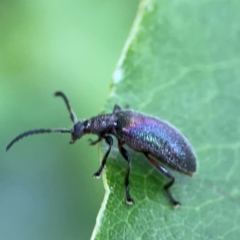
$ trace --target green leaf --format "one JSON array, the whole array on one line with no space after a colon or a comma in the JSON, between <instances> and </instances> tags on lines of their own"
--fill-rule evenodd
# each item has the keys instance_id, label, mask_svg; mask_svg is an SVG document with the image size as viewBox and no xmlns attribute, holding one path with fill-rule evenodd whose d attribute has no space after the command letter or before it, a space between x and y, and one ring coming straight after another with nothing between
<instances>
[{"instance_id":1,"label":"green leaf","mask_svg":"<svg viewBox=\"0 0 240 240\"><path fill-rule=\"evenodd\" d=\"M125 195L124 180L126 168L126 162L119 153L116 144L107 163L107 167L103 176L106 193L93 234L91 239L239 239L240 233L240 139L240 2L232 0L193 0L189 1L147 0L141 2L134 25L116 70L114 74L110 98L105 108L106 112L111 112L115 103L124 106L128 103L133 109L157 116L170 122L178 128L189 139L198 157L198 170L193 178L172 171L176 178L176 182L171 189L174 197L182 203L181 207L174 209L169 202L163 189L163 185L168 181L162 176L150 165L142 154L129 150L132 161L131 166L130 186L131 194L135 201L135 206L130 206L125 203ZM105 146L103 152L107 151Z\"/></svg>"}]
</instances>

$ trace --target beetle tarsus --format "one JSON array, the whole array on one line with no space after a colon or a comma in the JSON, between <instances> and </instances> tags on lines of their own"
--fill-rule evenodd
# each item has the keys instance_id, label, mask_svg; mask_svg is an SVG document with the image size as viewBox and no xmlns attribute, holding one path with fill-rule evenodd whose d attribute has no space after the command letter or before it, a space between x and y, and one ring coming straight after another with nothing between
<instances>
[{"instance_id":1,"label":"beetle tarsus","mask_svg":"<svg viewBox=\"0 0 240 240\"><path fill-rule=\"evenodd\" d=\"M127 204L132 205L136 204L135 203L133 199L130 198L126 200Z\"/></svg>"},{"instance_id":2,"label":"beetle tarsus","mask_svg":"<svg viewBox=\"0 0 240 240\"><path fill-rule=\"evenodd\" d=\"M126 186L126 200L127 204L131 205L135 204L134 200L130 197L129 190L129 186Z\"/></svg>"},{"instance_id":3,"label":"beetle tarsus","mask_svg":"<svg viewBox=\"0 0 240 240\"><path fill-rule=\"evenodd\" d=\"M181 203L175 200L172 195L169 189L170 189L170 188L174 183L175 179L172 174L172 179L169 183L164 186L164 188L170 201L173 205L175 207L180 206L181 204ZM166 176L170 177L168 175L164 175Z\"/></svg>"},{"instance_id":4,"label":"beetle tarsus","mask_svg":"<svg viewBox=\"0 0 240 240\"><path fill-rule=\"evenodd\" d=\"M105 136L104 138L109 147L107 151L104 156L103 161L102 159L101 165L97 172L92 175L96 178L99 178L102 172L102 171L104 168L105 167L108 156L111 150L111 148L113 144L113 138L110 136ZM102 139L98 140L100 139L96 140L95 142L98 142Z\"/></svg>"},{"instance_id":5,"label":"beetle tarsus","mask_svg":"<svg viewBox=\"0 0 240 240\"><path fill-rule=\"evenodd\" d=\"M100 177L101 173L99 170L97 172L93 174L93 177L97 179ZM101 170L102 172L102 169Z\"/></svg>"},{"instance_id":6,"label":"beetle tarsus","mask_svg":"<svg viewBox=\"0 0 240 240\"><path fill-rule=\"evenodd\" d=\"M181 206L181 203L176 201L175 200L173 204L176 209L178 207Z\"/></svg>"}]
</instances>

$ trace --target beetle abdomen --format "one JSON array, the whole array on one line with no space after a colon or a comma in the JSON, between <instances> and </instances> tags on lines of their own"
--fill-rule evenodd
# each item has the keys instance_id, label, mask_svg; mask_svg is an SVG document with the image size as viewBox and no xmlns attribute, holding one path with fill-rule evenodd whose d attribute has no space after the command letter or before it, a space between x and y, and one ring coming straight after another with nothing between
<instances>
[{"instance_id":1,"label":"beetle abdomen","mask_svg":"<svg viewBox=\"0 0 240 240\"><path fill-rule=\"evenodd\" d=\"M160 161L172 168L188 175L192 175L196 170L196 157L191 146L185 137L174 127L168 123L160 119L151 117L143 114L127 110L117 112L117 117L118 121L117 126L117 134L119 139L127 144L131 148L137 151L148 153Z\"/></svg>"}]
</instances>

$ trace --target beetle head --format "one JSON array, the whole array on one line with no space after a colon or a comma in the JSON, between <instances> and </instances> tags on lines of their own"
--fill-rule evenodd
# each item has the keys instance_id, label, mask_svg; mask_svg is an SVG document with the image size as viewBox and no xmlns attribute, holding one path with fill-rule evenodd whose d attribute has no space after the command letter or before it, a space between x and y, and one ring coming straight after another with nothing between
<instances>
[{"instance_id":1,"label":"beetle head","mask_svg":"<svg viewBox=\"0 0 240 240\"><path fill-rule=\"evenodd\" d=\"M71 138L70 144L72 144L77 140L81 138L84 134L84 128L85 130L84 121L78 121L74 126L71 133L72 140Z\"/></svg>"}]
</instances>

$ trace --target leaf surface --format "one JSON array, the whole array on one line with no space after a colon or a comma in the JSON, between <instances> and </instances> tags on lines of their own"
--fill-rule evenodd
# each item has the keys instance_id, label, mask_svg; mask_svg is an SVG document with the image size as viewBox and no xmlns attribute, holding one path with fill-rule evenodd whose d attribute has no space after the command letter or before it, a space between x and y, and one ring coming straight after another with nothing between
<instances>
[{"instance_id":1,"label":"leaf surface","mask_svg":"<svg viewBox=\"0 0 240 240\"><path fill-rule=\"evenodd\" d=\"M107 162L107 167L103 177L106 190L106 195L91 239L239 239L240 233L240 186L239 182L240 156L240 16L240 2L232 0L177 1L161 0L162 1L147 0L141 2L132 30L114 74L110 97L105 108L106 112L111 112L115 103L121 106L129 105L133 109L150 114L168 121L179 129L189 139L198 157L198 170L193 178L172 171L176 178L175 184L171 189L173 196L182 203L181 207L174 209L170 204L163 189L164 185L168 180L162 176L150 165L142 154L129 150L132 162L131 167L130 185L131 195L135 201L135 206L130 206L125 203L125 195L124 180L127 163L118 152L116 143ZM103 153L107 148L103 144Z\"/></svg>"}]
</instances>

